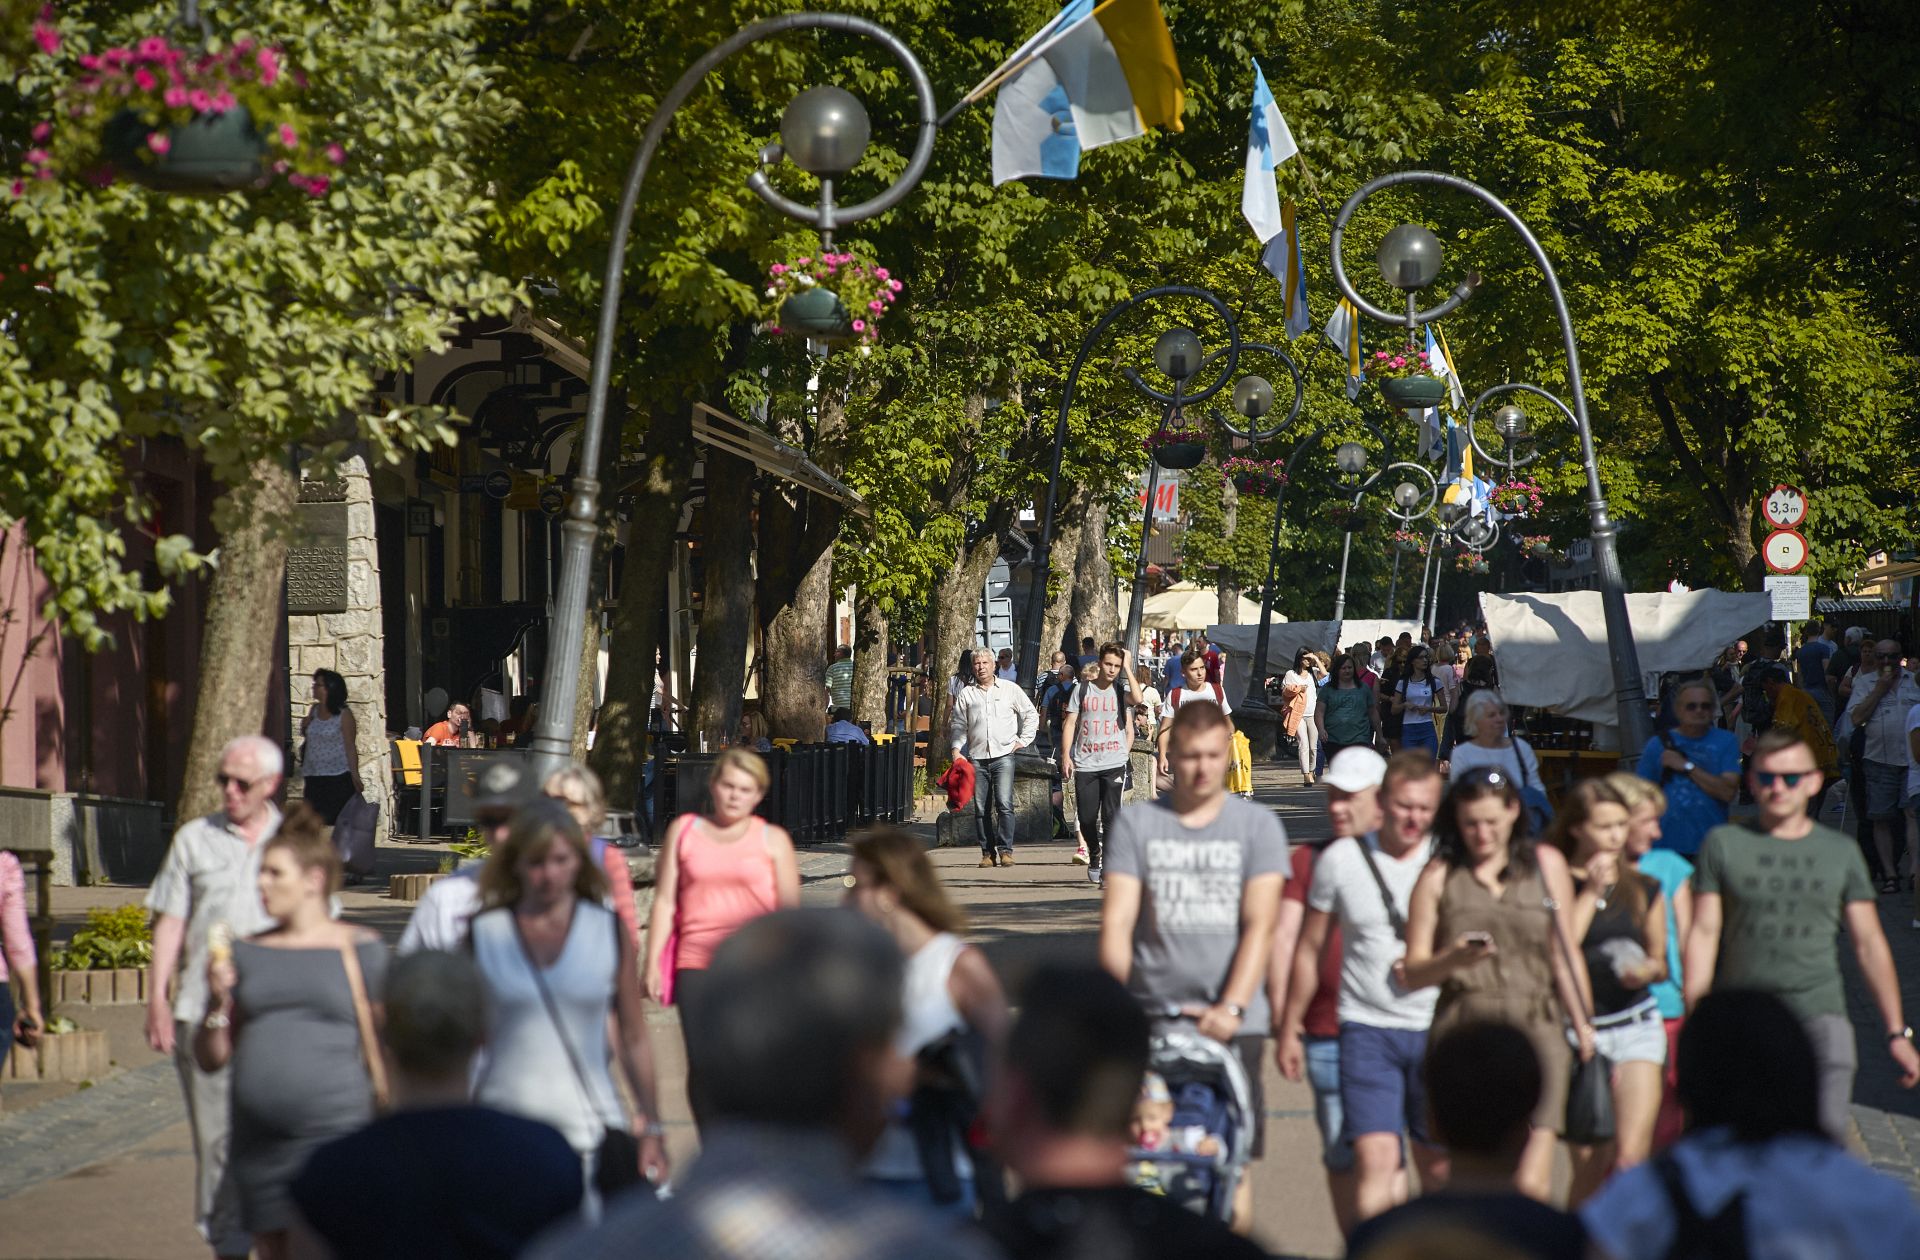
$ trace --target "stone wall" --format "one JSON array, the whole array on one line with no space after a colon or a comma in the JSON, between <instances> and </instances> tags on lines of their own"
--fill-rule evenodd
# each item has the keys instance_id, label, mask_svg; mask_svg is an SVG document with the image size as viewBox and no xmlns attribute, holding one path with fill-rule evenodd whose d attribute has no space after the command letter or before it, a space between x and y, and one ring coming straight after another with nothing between
<instances>
[{"instance_id":1,"label":"stone wall","mask_svg":"<svg viewBox=\"0 0 1920 1260\"><path fill-rule=\"evenodd\" d=\"M308 682L316 669L329 668L343 675L356 724L361 775L367 796L387 814L390 783L378 553L371 483L364 458L355 455L343 460L334 480L302 482L302 511L311 515L316 524L290 557L290 574L305 557L318 557L322 565L344 547L344 578L308 602L294 603L290 592L288 623L288 663L297 755L301 741L299 723L310 704ZM338 611L305 611L325 606Z\"/></svg>"}]
</instances>

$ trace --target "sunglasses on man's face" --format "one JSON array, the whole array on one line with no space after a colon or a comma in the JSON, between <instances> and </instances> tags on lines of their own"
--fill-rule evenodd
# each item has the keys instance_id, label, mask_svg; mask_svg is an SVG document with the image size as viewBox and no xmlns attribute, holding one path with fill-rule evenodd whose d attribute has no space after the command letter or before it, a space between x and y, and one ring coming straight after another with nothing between
<instances>
[{"instance_id":1,"label":"sunglasses on man's face","mask_svg":"<svg viewBox=\"0 0 1920 1260\"><path fill-rule=\"evenodd\" d=\"M263 779L248 780L220 771L216 776L216 781L219 787L223 789L231 785L237 787L244 794L250 794Z\"/></svg>"},{"instance_id":2,"label":"sunglasses on man's face","mask_svg":"<svg viewBox=\"0 0 1920 1260\"><path fill-rule=\"evenodd\" d=\"M1756 770L1752 773L1758 785L1764 788L1772 788L1777 782L1789 789L1796 788L1804 778L1817 772L1812 770L1800 772L1773 772Z\"/></svg>"},{"instance_id":3,"label":"sunglasses on man's face","mask_svg":"<svg viewBox=\"0 0 1920 1260\"><path fill-rule=\"evenodd\" d=\"M1712 702L1689 702L1677 706L1683 711L1687 711L1710 710L1714 707Z\"/></svg>"}]
</instances>

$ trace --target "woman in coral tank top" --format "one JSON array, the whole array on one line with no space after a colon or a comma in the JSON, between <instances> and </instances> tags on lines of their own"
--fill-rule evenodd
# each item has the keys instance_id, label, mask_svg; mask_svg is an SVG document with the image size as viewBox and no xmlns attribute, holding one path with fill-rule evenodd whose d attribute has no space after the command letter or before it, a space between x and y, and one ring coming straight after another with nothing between
<instances>
[{"instance_id":1,"label":"woman in coral tank top","mask_svg":"<svg viewBox=\"0 0 1920 1260\"><path fill-rule=\"evenodd\" d=\"M697 1005L705 969L719 943L753 917L799 904L799 879L794 848L788 832L753 814L771 784L765 760L743 746L725 748L716 761L709 783L710 812L682 815L670 825L657 867L655 898L650 916L645 987L648 995L662 1004Z\"/></svg>"}]
</instances>

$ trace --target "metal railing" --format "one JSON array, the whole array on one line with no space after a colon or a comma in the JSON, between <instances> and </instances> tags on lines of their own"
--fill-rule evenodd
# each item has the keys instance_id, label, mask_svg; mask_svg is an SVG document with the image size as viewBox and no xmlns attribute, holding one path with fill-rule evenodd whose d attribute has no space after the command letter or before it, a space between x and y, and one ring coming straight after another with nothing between
<instances>
[{"instance_id":1,"label":"metal railing","mask_svg":"<svg viewBox=\"0 0 1920 1260\"><path fill-rule=\"evenodd\" d=\"M818 844L840 840L852 829L879 824L901 824L913 816L914 742L903 737L868 745L849 743L801 744L763 754L772 777L768 793L755 812L788 830L796 844ZM708 804L707 785L719 753L661 751L654 780L653 814L656 834L663 834L665 822L684 812L705 810Z\"/></svg>"}]
</instances>

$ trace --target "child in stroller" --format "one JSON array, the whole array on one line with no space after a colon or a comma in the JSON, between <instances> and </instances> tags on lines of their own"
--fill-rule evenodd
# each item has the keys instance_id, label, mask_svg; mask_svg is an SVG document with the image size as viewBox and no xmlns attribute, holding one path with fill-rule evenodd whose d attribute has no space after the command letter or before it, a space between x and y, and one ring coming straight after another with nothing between
<instances>
[{"instance_id":1,"label":"child in stroller","mask_svg":"<svg viewBox=\"0 0 1920 1260\"><path fill-rule=\"evenodd\" d=\"M1231 1223L1234 1193L1250 1162L1252 1139L1251 1092L1240 1063L1229 1048L1187 1027L1172 1026L1155 1033L1150 1063L1134 1113L1131 1173L1136 1186L1169 1196L1189 1209Z\"/></svg>"}]
</instances>

